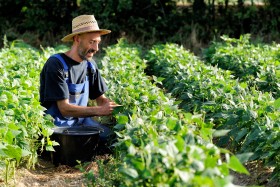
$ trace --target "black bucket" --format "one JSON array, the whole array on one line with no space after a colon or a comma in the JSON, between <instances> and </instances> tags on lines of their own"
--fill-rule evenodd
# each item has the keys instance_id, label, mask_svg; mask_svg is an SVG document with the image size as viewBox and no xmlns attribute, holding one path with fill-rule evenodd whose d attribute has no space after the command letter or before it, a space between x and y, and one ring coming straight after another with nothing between
<instances>
[{"instance_id":1,"label":"black bucket","mask_svg":"<svg viewBox=\"0 0 280 187\"><path fill-rule=\"evenodd\" d=\"M96 147L98 146L99 140L99 134L103 132L103 129L95 127L80 126L82 127L59 127L53 128L54 132L51 136L51 139L54 140L60 144L59 146L54 146L55 152L51 152L51 159L54 165L58 166L59 164L73 166L78 164L77 161L78 160L82 162L91 161L94 155Z\"/></svg>"}]
</instances>

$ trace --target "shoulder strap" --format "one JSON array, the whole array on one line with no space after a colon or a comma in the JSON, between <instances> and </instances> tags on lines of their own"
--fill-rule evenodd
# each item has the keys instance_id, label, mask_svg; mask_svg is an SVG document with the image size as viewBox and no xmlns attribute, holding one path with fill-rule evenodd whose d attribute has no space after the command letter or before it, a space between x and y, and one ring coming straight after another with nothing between
<instances>
[{"instance_id":1,"label":"shoulder strap","mask_svg":"<svg viewBox=\"0 0 280 187\"><path fill-rule=\"evenodd\" d=\"M58 59L63 65L64 68L65 78L68 78L68 69L69 69L65 61L61 56L60 54L55 54L51 56L54 57ZM90 73L95 74L96 72L96 68L95 64L94 64L89 61L87 61L87 68L89 69Z\"/></svg>"},{"instance_id":2,"label":"shoulder strap","mask_svg":"<svg viewBox=\"0 0 280 187\"><path fill-rule=\"evenodd\" d=\"M87 65L88 63L87 67L90 72L90 73L95 74L96 72L96 66L94 65L89 61L87 61Z\"/></svg>"},{"instance_id":3,"label":"shoulder strap","mask_svg":"<svg viewBox=\"0 0 280 187\"><path fill-rule=\"evenodd\" d=\"M54 57L58 59L63 65L64 68L65 78L68 78L68 67L65 61L61 56L60 54L55 54L51 56Z\"/></svg>"}]
</instances>

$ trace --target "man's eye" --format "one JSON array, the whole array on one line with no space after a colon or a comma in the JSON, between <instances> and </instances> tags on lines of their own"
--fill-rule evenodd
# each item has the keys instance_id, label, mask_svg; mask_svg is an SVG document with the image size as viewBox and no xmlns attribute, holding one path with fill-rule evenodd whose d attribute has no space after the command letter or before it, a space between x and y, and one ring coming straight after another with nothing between
<instances>
[{"instance_id":1,"label":"man's eye","mask_svg":"<svg viewBox=\"0 0 280 187\"><path fill-rule=\"evenodd\" d=\"M90 41L90 44L98 44L98 42L96 41Z\"/></svg>"}]
</instances>

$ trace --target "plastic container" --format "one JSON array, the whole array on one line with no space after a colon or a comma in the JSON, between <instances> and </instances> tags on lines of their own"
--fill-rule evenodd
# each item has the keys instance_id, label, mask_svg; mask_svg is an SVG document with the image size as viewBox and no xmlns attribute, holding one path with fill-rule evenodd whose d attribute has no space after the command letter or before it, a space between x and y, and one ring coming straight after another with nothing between
<instances>
[{"instance_id":1,"label":"plastic container","mask_svg":"<svg viewBox=\"0 0 280 187\"><path fill-rule=\"evenodd\" d=\"M98 146L99 140L99 134L104 130L96 127L81 127L57 127L53 129L54 133L51 135L51 139L54 140L60 144L59 146L54 146L55 152L51 152L51 159L54 165L58 166L59 164L73 166L78 164L77 161L78 160L82 162L91 161L94 155L96 147Z\"/></svg>"}]
</instances>

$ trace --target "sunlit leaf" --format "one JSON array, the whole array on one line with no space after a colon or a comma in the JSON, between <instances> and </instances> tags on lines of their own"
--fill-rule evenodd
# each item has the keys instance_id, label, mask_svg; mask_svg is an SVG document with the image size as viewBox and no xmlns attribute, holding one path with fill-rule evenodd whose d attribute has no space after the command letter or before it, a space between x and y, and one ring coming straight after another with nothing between
<instances>
[{"instance_id":1,"label":"sunlit leaf","mask_svg":"<svg viewBox=\"0 0 280 187\"><path fill-rule=\"evenodd\" d=\"M20 147L11 145L7 145L3 150L4 153L11 158L17 159L16 160L18 164L22 156L22 149Z\"/></svg>"},{"instance_id":2,"label":"sunlit leaf","mask_svg":"<svg viewBox=\"0 0 280 187\"><path fill-rule=\"evenodd\" d=\"M126 175L135 179L139 176L137 171L135 169L131 168L122 168L121 167L120 172L125 174Z\"/></svg>"},{"instance_id":3,"label":"sunlit leaf","mask_svg":"<svg viewBox=\"0 0 280 187\"><path fill-rule=\"evenodd\" d=\"M248 170L244 167L236 156L231 156L228 164L231 169L237 172L243 173L249 175L249 174Z\"/></svg>"}]
</instances>

